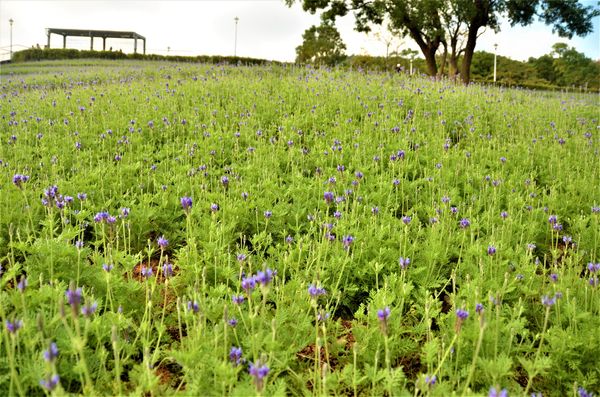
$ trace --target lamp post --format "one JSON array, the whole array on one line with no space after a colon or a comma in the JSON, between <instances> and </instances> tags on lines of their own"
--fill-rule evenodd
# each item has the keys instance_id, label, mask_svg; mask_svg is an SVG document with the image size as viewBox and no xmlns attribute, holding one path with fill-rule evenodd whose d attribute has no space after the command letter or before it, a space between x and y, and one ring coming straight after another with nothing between
<instances>
[{"instance_id":1,"label":"lamp post","mask_svg":"<svg viewBox=\"0 0 600 397\"><path fill-rule=\"evenodd\" d=\"M11 17L9 20L10 28L10 59L12 60L13 47L12 40L12 28L14 21Z\"/></svg>"},{"instance_id":2,"label":"lamp post","mask_svg":"<svg viewBox=\"0 0 600 397\"><path fill-rule=\"evenodd\" d=\"M493 82L496 83L497 77L497 51L498 43L494 44L494 63L493 78Z\"/></svg>"},{"instance_id":3,"label":"lamp post","mask_svg":"<svg viewBox=\"0 0 600 397\"><path fill-rule=\"evenodd\" d=\"M234 58L237 54L237 28L239 20L240 19L236 16L234 19L235 23L235 29L234 46Z\"/></svg>"}]
</instances>

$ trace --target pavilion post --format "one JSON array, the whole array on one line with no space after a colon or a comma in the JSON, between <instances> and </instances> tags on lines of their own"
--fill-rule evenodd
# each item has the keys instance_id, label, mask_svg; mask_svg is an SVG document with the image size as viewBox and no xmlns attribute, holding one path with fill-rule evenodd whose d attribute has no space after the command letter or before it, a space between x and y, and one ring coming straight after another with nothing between
<instances>
[{"instance_id":1,"label":"pavilion post","mask_svg":"<svg viewBox=\"0 0 600 397\"><path fill-rule=\"evenodd\" d=\"M63 49L66 49L66 35L63 35Z\"/></svg>"}]
</instances>

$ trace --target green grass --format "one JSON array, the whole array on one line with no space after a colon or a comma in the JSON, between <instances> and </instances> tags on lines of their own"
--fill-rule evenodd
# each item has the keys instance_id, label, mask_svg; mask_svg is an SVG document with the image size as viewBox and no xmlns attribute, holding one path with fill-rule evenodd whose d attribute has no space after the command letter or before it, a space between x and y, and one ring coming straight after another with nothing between
<instances>
[{"instance_id":1,"label":"green grass","mask_svg":"<svg viewBox=\"0 0 600 397\"><path fill-rule=\"evenodd\" d=\"M44 395L40 380L60 375L53 394L145 395L483 395L506 388L511 395L576 396L580 387L596 393L600 388L598 331L600 308L598 284L600 217L598 96L541 93L473 85L467 87L397 74L277 66L254 67L122 61L17 63L2 68L0 90L0 265L0 320L23 323L14 333L3 325L0 341L0 390L9 395ZM59 356L47 361L43 355L55 341ZM231 347L242 348L241 358L231 357ZM191 208L182 208L181 198L192 198ZM82 291L81 303L73 300L78 287ZM459 309L469 313L463 320L456 314ZM404 269L399 258L411 259ZM14 175L30 177L20 183ZM159 236L169 243L159 247Z\"/></svg>"}]
</instances>

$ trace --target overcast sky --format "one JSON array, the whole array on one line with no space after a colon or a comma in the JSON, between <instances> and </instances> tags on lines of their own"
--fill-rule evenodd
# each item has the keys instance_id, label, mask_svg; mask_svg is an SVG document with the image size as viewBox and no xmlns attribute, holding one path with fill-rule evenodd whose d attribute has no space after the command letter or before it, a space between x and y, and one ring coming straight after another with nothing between
<instances>
[{"instance_id":1,"label":"overcast sky","mask_svg":"<svg viewBox=\"0 0 600 397\"><path fill-rule=\"evenodd\" d=\"M240 56L286 61L293 61L295 57L295 48L301 44L304 30L319 23L319 16L305 13L298 4L289 9L282 0L198 0L176 1L158 0L142 1L120 0L61 0L0 0L0 60L8 57L10 41L10 28L9 19L13 19L12 33L13 51L38 44L43 47L47 42L45 28L61 28L134 31L147 38L147 53L190 55L233 55L235 49ZM499 34L488 31L479 39L476 50L494 51L493 44L498 43L498 54L521 60L549 53L553 44L560 41L565 42L594 59L600 59L600 17L594 19L595 32L583 38L575 38L569 41L552 34L551 28L539 23L526 27L511 28L507 23ZM386 47L382 41L354 31L354 20L351 15L337 21L337 26L347 47L347 54L385 55ZM107 47L133 53L133 40L107 39ZM81 37L68 37L67 48L90 49L90 39ZM62 47L62 36L51 35L51 48ZM418 48L408 37L401 48ZM93 49L102 50L102 39L95 39ZM594 5L596 0L579 0L586 5ZM237 46L235 46L236 31L235 17L240 18L237 27ZM138 52L142 47L142 43L138 41Z\"/></svg>"}]
</instances>

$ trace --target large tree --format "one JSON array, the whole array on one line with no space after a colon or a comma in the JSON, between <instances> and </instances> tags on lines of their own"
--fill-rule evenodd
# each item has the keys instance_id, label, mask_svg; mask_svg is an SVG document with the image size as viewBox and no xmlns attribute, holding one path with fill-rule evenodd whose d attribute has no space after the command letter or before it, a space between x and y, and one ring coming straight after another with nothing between
<instances>
[{"instance_id":1,"label":"large tree","mask_svg":"<svg viewBox=\"0 0 600 397\"><path fill-rule=\"evenodd\" d=\"M346 47L342 40L340 34L332 24L323 22L320 26L312 26L303 33L303 43L296 48L297 57L296 61L300 63L312 63L318 65L324 64L332 66L342 61L345 58L344 51Z\"/></svg>"},{"instance_id":2,"label":"large tree","mask_svg":"<svg viewBox=\"0 0 600 397\"><path fill-rule=\"evenodd\" d=\"M323 10L322 18L326 21L333 21L339 16L344 16L354 11L357 31L368 32L373 24L378 25L388 18L392 27L409 36L416 42L425 58L429 74L438 75L436 54L442 45L446 52L450 49L450 59L451 67L458 68L458 56L463 55L460 70L462 80L467 84L470 80L470 68L478 37L484 28L498 29L500 17L506 17L512 25L530 25L536 17L547 24L553 26L553 31L562 37L570 38L574 35L585 35L593 31L592 18L600 14L599 10L592 6L584 6L576 0L284 0L289 6L297 1L301 2L304 10L314 13L318 10Z\"/></svg>"}]
</instances>

